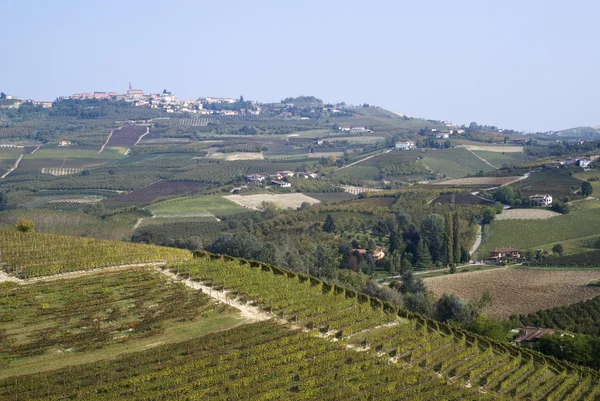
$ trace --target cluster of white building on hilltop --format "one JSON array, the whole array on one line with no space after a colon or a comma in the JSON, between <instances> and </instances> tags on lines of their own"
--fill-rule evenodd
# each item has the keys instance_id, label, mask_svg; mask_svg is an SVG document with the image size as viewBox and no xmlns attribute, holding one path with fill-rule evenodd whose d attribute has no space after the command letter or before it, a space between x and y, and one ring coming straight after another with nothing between
<instances>
[{"instance_id":1,"label":"cluster of white building on hilltop","mask_svg":"<svg viewBox=\"0 0 600 401\"><path fill-rule=\"evenodd\" d=\"M102 92L76 93L70 96L61 96L58 100L71 99L81 100L90 99L105 99L122 100L131 103L136 106L142 106L165 110L167 112L185 112L194 114L207 115L211 114L236 115L241 113L233 110L205 110L204 105L217 103L230 104L236 103L239 99L219 97L206 97L195 100L180 100L170 92L165 90L161 93L155 93L145 94L143 90L134 88L130 82L128 89L123 95L116 92ZM260 114L260 108L255 108L255 110L248 111L249 114ZM52 104L50 101L50 108Z\"/></svg>"}]
</instances>

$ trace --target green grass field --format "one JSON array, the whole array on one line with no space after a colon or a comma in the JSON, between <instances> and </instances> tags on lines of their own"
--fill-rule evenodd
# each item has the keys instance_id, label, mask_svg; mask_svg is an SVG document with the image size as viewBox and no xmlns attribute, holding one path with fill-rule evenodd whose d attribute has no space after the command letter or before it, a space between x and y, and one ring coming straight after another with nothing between
<instances>
[{"instance_id":1,"label":"green grass field","mask_svg":"<svg viewBox=\"0 0 600 401\"><path fill-rule=\"evenodd\" d=\"M479 151L477 150L472 152L484 159L498 168L500 168L505 164L511 165L521 163L528 159L527 155L523 153L515 153L511 152L505 153L486 151Z\"/></svg>"},{"instance_id":2,"label":"green grass field","mask_svg":"<svg viewBox=\"0 0 600 401\"><path fill-rule=\"evenodd\" d=\"M529 196L535 194L542 194L547 193L556 198L567 196L571 198L576 197L582 197L575 193L581 186L582 181L571 175L568 172L561 169L551 169L533 174L525 180L519 181L510 185L516 189L520 189L524 195Z\"/></svg>"},{"instance_id":3,"label":"green grass field","mask_svg":"<svg viewBox=\"0 0 600 401\"><path fill-rule=\"evenodd\" d=\"M481 245L478 251L481 258L487 256L490 250L499 247L513 247L520 250L541 248L550 250L553 244L565 241L571 241L598 236L600 224L600 213L595 209L588 209L574 212L544 220L511 220L493 221L490 228L490 232L487 238Z\"/></svg>"},{"instance_id":4,"label":"green grass field","mask_svg":"<svg viewBox=\"0 0 600 401\"><path fill-rule=\"evenodd\" d=\"M599 179L595 181L591 181L591 182L593 189L593 195L596 196L600 195L600 170L590 170L588 171L582 172L574 174L575 177L583 181L587 181L590 178L596 178Z\"/></svg>"},{"instance_id":5,"label":"green grass field","mask_svg":"<svg viewBox=\"0 0 600 401\"><path fill-rule=\"evenodd\" d=\"M216 216L220 216L243 212L248 210L220 196L214 195L208 195L206 196L196 196L184 197L157 203L146 208L159 217L192 217L196 215L200 216L204 213L210 213Z\"/></svg>"},{"instance_id":6,"label":"green grass field","mask_svg":"<svg viewBox=\"0 0 600 401\"><path fill-rule=\"evenodd\" d=\"M451 149L444 149L427 151L422 162L435 173L445 176L445 178L460 178L477 173L480 171L489 171L494 169L491 166L482 161L466 149L462 148L455 148Z\"/></svg>"}]
</instances>

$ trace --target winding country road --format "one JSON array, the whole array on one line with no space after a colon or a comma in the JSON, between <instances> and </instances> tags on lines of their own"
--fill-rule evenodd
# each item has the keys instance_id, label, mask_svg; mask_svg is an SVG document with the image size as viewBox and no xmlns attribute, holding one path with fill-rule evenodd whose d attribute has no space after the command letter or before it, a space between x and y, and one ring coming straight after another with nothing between
<instances>
[{"instance_id":1,"label":"winding country road","mask_svg":"<svg viewBox=\"0 0 600 401\"><path fill-rule=\"evenodd\" d=\"M15 163L13 167L6 172L5 174L0 177L0 179L2 179L9 175L12 172L17 169L18 166L20 162L24 155L22 153L19 158Z\"/></svg>"}]
</instances>

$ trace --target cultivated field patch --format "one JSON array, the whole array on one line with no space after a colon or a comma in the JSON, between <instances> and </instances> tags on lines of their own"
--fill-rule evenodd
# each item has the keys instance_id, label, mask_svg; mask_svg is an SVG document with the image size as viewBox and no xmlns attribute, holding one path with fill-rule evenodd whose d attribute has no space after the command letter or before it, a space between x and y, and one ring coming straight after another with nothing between
<instances>
[{"instance_id":1,"label":"cultivated field patch","mask_svg":"<svg viewBox=\"0 0 600 401\"><path fill-rule=\"evenodd\" d=\"M445 203L457 205L494 205L496 202L489 200L467 193L446 193L448 194L443 194L434 199L431 203L433 204L438 203Z\"/></svg>"},{"instance_id":2,"label":"cultivated field patch","mask_svg":"<svg viewBox=\"0 0 600 401\"><path fill-rule=\"evenodd\" d=\"M504 211L495 217L496 220L533 220L548 219L554 217L562 215L551 210L539 209L509 209Z\"/></svg>"},{"instance_id":3,"label":"cultivated field patch","mask_svg":"<svg viewBox=\"0 0 600 401\"><path fill-rule=\"evenodd\" d=\"M547 219L535 220L501 220L492 222L489 234L478 249L481 256L486 256L490 250L499 247L512 247L522 250L536 248L546 244L554 243L598 234L598 228L600 224L600 213L595 209L577 211Z\"/></svg>"},{"instance_id":4,"label":"cultivated field patch","mask_svg":"<svg viewBox=\"0 0 600 401\"><path fill-rule=\"evenodd\" d=\"M230 161L251 160L263 160L264 156L262 152L241 152L225 153L215 152L208 155L207 158L221 159Z\"/></svg>"},{"instance_id":5,"label":"cultivated field patch","mask_svg":"<svg viewBox=\"0 0 600 401\"><path fill-rule=\"evenodd\" d=\"M261 194L241 196L242 195L233 195L223 197L244 207L255 210L259 210L263 202L269 202L274 203L283 209L290 208L296 209L306 202L313 204L319 203L319 200L310 197L300 193L294 193L292 194Z\"/></svg>"},{"instance_id":6,"label":"cultivated field patch","mask_svg":"<svg viewBox=\"0 0 600 401\"><path fill-rule=\"evenodd\" d=\"M18 370L33 365L36 370L45 365L57 367L53 364L68 361L75 363L87 362L97 354L105 357L114 351L120 353L133 347L145 348L150 344L158 342L165 343L182 340L173 335L173 331L201 331L205 325L214 325L214 320L228 314L232 317L225 329L241 321L235 310L223 304L218 304L200 291L195 291L180 283L176 284L155 270L146 268L133 268L124 271L114 270L101 273L25 285L13 285L3 289L0 306L3 311L0 327L3 332L5 341L0 358L3 368Z\"/></svg>"},{"instance_id":7,"label":"cultivated field patch","mask_svg":"<svg viewBox=\"0 0 600 401\"><path fill-rule=\"evenodd\" d=\"M474 177L454 179L439 181L431 182L430 185L462 186L483 187L491 187L505 185L517 181L522 177L516 176L510 176L508 177Z\"/></svg>"},{"instance_id":8,"label":"cultivated field patch","mask_svg":"<svg viewBox=\"0 0 600 401\"><path fill-rule=\"evenodd\" d=\"M119 129L113 131L111 136L105 146L108 147L119 147L130 148L134 146L139 140L142 136L148 132L148 127L135 125L131 125L129 126L125 126Z\"/></svg>"},{"instance_id":9,"label":"cultivated field patch","mask_svg":"<svg viewBox=\"0 0 600 401\"><path fill-rule=\"evenodd\" d=\"M591 281L600 279L600 270L556 270L499 268L476 272L460 273L429 278L425 279L426 285L438 296L454 293L465 301L477 301L487 290L492 298L492 304L484 312L495 318L507 318L512 314L525 314L535 312L541 309L546 309L566 305L595 297L600 295L600 287L594 287L586 285Z\"/></svg>"},{"instance_id":10,"label":"cultivated field patch","mask_svg":"<svg viewBox=\"0 0 600 401\"><path fill-rule=\"evenodd\" d=\"M204 196L192 196L179 198L165 201L151 205L146 208L158 217L171 217L175 218L188 217L209 217L212 215L220 216L243 212L247 211L236 203L223 197L215 195L208 195Z\"/></svg>"},{"instance_id":11,"label":"cultivated field patch","mask_svg":"<svg viewBox=\"0 0 600 401\"><path fill-rule=\"evenodd\" d=\"M311 153L308 153L308 157L311 158L332 157L330 156L339 157L343 157L344 153L342 152L315 152Z\"/></svg>"},{"instance_id":12,"label":"cultivated field patch","mask_svg":"<svg viewBox=\"0 0 600 401\"><path fill-rule=\"evenodd\" d=\"M498 146L488 145L490 146L482 145L464 145L465 148L472 151L486 151L490 152L509 153L523 153L523 147L519 146Z\"/></svg>"},{"instance_id":13,"label":"cultivated field patch","mask_svg":"<svg viewBox=\"0 0 600 401\"><path fill-rule=\"evenodd\" d=\"M381 141L382 141L386 138L379 136L344 136L340 137L330 137L326 138L326 140L333 141L346 141L352 143L375 143Z\"/></svg>"},{"instance_id":14,"label":"cultivated field patch","mask_svg":"<svg viewBox=\"0 0 600 401\"><path fill-rule=\"evenodd\" d=\"M164 181L152 184L129 193L120 195L105 201L109 204L116 203L147 204L159 198L161 198L188 195L203 188L207 188L205 184L194 182L171 182Z\"/></svg>"},{"instance_id":15,"label":"cultivated field patch","mask_svg":"<svg viewBox=\"0 0 600 401\"><path fill-rule=\"evenodd\" d=\"M379 192L383 190L381 189L375 188L361 187L345 185L340 186L343 188L345 192L355 195L357 195L364 192Z\"/></svg>"}]
</instances>

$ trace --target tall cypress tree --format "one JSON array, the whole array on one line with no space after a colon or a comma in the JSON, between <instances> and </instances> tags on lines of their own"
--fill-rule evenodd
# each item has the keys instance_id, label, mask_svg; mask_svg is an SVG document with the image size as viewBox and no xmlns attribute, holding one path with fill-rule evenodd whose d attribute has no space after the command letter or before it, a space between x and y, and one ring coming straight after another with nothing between
<instances>
[{"instance_id":1,"label":"tall cypress tree","mask_svg":"<svg viewBox=\"0 0 600 401\"><path fill-rule=\"evenodd\" d=\"M445 232L444 260L447 266L448 265L452 264L454 259L454 248L453 250L454 243L454 239L453 220L451 215L447 215L446 219Z\"/></svg>"},{"instance_id":2,"label":"tall cypress tree","mask_svg":"<svg viewBox=\"0 0 600 401\"><path fill-rule=\"evenodd\" d=\"M461 260L461 250L462 242L460 236L460 222L458 212L455 211L453 217L453 238L454 242L453 245L454 255L453 260L454 258L454 263L459 263Z\"/></svg>"}]
</instances>

